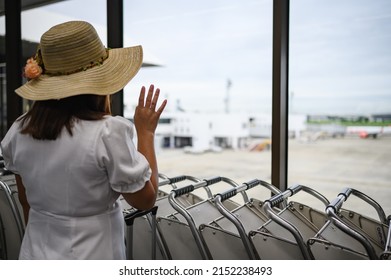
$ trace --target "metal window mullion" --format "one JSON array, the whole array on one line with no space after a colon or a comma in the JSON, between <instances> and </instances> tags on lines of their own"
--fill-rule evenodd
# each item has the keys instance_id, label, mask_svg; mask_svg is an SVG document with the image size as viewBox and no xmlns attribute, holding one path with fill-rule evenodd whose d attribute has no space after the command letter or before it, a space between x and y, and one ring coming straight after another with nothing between
<instances>
[{"instance_id":1,"label":"metal window mullion","mask_svg":"<svg viewBox=\"0 0 391 280\"><path fill-rule=\"evenodd\" d=\"M108 48L123 48L123 0L107 0L107 32ZM123 90L119 90L116 94L112 95L111 103L112 113L113 115L117 115L124 116L124 103Z\"/></svg>"},{"instance_id":2,"label":"metal window mullion","mask_svg":"<svg viewBox=\"0 0 391 280\"><path fill-rule=\"evenodd\" d=\"M289 47L289 0L274 0L273 5L273 58L272 99L272 160L272 176L271 180L273 185L283 191L287 189L288 145L288 85Z\"/></svg>"},{"instance_id":3,"label":"metal window mullion","mask_svg":"<svg viewBox=\"0 0 391 280\"><path fill-rule=\"evenodd\" d=\"M22 85L22 66L21 62L22 52L21 29L21 0L5 0L5 18L6 28L5 41L6 63L6 70L7 110L7 128L10 128L13 123L23 112L23 105L22 98L15 94L14 90Z\"/></svg>"}]
</instances>

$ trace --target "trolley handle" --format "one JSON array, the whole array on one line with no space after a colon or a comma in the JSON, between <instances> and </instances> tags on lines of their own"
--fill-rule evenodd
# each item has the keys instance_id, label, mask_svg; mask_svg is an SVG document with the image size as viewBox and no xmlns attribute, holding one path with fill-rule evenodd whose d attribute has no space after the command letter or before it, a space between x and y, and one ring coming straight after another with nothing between
<instances>
[{"instance_id":1,"label":"trolley handle","mask_svg":"<svg viewBox=\"0 0 391 280\"><path fill-rule=\"evenodd\" d=\"M289 189L279 194L275 195L270 198L266 200L265 199L265 204L269 203L272 208L278 206L278 205L286 200L286 198L290 197L292 193L291 192Z\"/></svg>"},{"instance_id":2,"label":"trolley handle","mask_svg":"<svg viewBox=\"0 0 391 280\"><path fill-rule=\"evenodd\" d=\"M213 177L208 179L204 179L201 181L194 184L188 185L177 189L173 189L171 192L173 193L175 198L191 192L199 188L208 186L216 183L221 182L222 178L219 176L215 177Z\"/></svg>"},{"instance_id":3,"label":"trolley handle","mask_svg":"<svg viewBox=\"0 0 391 280\"><path fill-rule=\"evenodd\" d=\"M181 181L183 181L187 179L187 176L183 175L179 176L177 176L175 177L169 178L170 182L170 184L177 183Z\"/></svg>"},{"instance_id":4,"label":"trolley handle","mask_svg":"<svg viewBox=\"0 0 391 280\"><path fill-rule=\"evenodd\" d=\"M125 222L128 226L132 226L134 224L134 220L139 217L143 216L150 213L153 215L156 215L158 208L158 206L155 206L147 210L136 210L133 212L128 214L124 217L125 221Z\"/></svg>"},{"instance_id":5,"label":"trolley handle","mask_svg":"<svg viewBox=\"0 0 391 280\"><path fill-rule=\"evenodd\" d=\"M159 186L161 186L169 184L173 184L183 181L187 179L187 176L183 175L179 175L181 176L170 177L172 178L166 178L163 180L159 182Z\"/></svg>"},{"instance_id":6,"label":"trolley handle","mask_svg":"<svg viewBox=\"0 0 391 280\"><path fill-rule=\"evenodd\" d=\"M331 207L334 212L338 212L341 209L342 205L352 193L352 189L350 188L344 188L338 195L327 207L326 209Z\"/></svg>"},{"instance_id":7,"label":"trolley handle","mask_svg":"<svg viewBox=\"0 0 391 280\"><path fill-rule=\"evenodd\" d=\"M165 186L163 185L173 184L183 181L187 179L187 176L185 175L179 175L181 176L170 177L172 178L166 177L164 177L164 179L160 181L159 182L159 186Z\"/></svg>"},{"instance_id":8,"label":"trolley handle","mask_svg":"<svg viewBox=\"0 0 391 280\"><path fill-rule=\"evenodd\" d=\"M380 222L384 224L387 224L387 218L384 211L380 205L373 199L371 198L367 195L355 189L351 188L345 188L342 192L338 194L338 196L325 208L328 209L332 209L334 213L337 213L341 208L344 202L348 199L350 195L354 195L359 198L371 205L373 207L374 207L378 214Z\"/></svg>"},{"instance_id":9,"label":"trolley handle","mask_svg":"<svg viewBox=\"0 0 391 280\"><path fill-rule=\"evenodd\" d=\"M290 187L289 188L290 192L291 190L291 196L295 195L296 194L300 191L304 189L302 188L305 186L297 184L295 185L294 185Z\"/></svg>"},{"instance_id":10,"label":"trolley handle","mask_svg":"<svg viewBox=\"0 0 391 280\"><path fill-rule=\"evenodd\" d=\"M346 201L346 196L343 194L339 194L326 208L326 210L330 208L331 208L334 213L337 213L340 209L341 208L344 201L345 199Z\"/></svg>"},{"instance_id":11,"label":"trolley handle","mask_svg":"<svg viewBox=\"0 0 391 280\"><path fill-rule=\"evenodd\" d=\"M258 185L259 184L259 180L257 179L253 179L253 180L243 183L241 186L230 189L221 193L216 194L215 196L220 196L221 199L219 200L222 202L230 198L234 197L237 193L241 191L245 191L250 189Z\"/></svg>"},{"instance_id":12,"label":"trolley handle","mask_svg":"<svg viewBox=\"0 0 391 280\"><path fill-rule=\"evenodd\" d=\"M244 183L244 185L248 185L247 186L246 190L248 190L256 186L260 183L260 180L256 179L252 179L254 180L251 180L247 182Z\"/></svg>"},{"instance_id":13,"label":"trolley handle","mask_svg":"<svg viewBox=\"0 0 391 280\"><path fill-rule=\"evenodd\" d=\"M182 187L181 188L172 190L171 192L174 193L174 197L182 196L182 195L192 192L195 188L196 187L192 184L190 185L189 185Z\"/></svg>"},{"instance_id":14,"label":"trolley handle","mask_svg":"<svg viewBox=\"0 0 391 280\"><path fill-rule=\"evenodd\" d=\"M302 185L294 185L285 190L285 191L280 193L273 196L267 200L265 200L265 203L269 203L272 208L277 206L281 203L285 201L286 201L287 198L292 196L297 193L304 188L303 187Z\"/></svg>"},{"instance_id":15,"label":"trolley handle","mask_svg":"<svg viewBox=\"0 0 391 280\"><path fill-rule=\"evenodd\" d=\"M221 202L222 202L230 198L235 196L237 194L237 190L236 188L232 188L232 189L225 191L226 192L216 194L215 197L218 196L222 197L221 198Z\"/></svg>"},{"instance_id":16,"label":"trolley handle","mask_svg":"<svg viewBox=\"0 0 391 280\"><path fill-rule=\"evenodd\" d=\"M215 177L214 177L207 179L202 179L206 182L206 186L208 186L222 181L222 177L218 176Z\"/></svg>"},{"instance_id":17,"label":"trolley handle","mask_svg":"<svg viewBox=\"0 0 391 280\"><path fill-rule=\"evenodd\" d=\"M291 186L286 190L283 192L276 195L265 201L271 205L271 207L274 207L283 202L286 201L287 198L292 196L302 191L306 192L311 195L322 201L325 205L325 206L329 205L329 200L324 196L318 192L313 189L303 185L297 184L292 186Z\"/></svg>"}]
</instances>

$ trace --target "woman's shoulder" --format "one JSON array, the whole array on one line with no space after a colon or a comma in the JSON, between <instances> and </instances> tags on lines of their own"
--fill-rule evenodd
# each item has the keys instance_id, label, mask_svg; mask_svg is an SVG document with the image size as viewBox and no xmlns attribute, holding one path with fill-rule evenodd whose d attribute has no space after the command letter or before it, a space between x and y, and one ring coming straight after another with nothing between
<instances>
[{"instance_id":1,"label":"woman's shoulder","mask_svg":"<svg viewBox=\"0 0 391 280\"><path fill-rule=\"evenodd\" d=\"M130 134L133 138L134 131L134 127L132 122L124 117L118 116L107 116L102 120L103 124L100 130L101 137L102 136L106 135L111 138L112 138L113 134L128 135Z\"/></svg>"},{"instance_id":2,"label":"woman's shoulder","mask_svg":"<svg viewBox=\"0 0 391 280\"><path fill-rule=\"evenodd\" d=\"M128 119L124 117L120 116L109 116L109 115L104 117L104 121L106 125L110 126L119 127L131 127L133 126L132 122Z\"/></svg>"}]
</instances>

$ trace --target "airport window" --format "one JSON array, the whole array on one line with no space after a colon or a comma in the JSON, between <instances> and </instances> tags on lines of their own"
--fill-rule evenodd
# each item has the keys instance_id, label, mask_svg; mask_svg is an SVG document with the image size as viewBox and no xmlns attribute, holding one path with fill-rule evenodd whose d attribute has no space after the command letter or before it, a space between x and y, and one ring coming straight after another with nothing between
<instances>
[{"instance_id":1,"label":"airport window","mask_svg":"<svg viewBox=\"0 0 391 280\"><path fill-rule=\"evenodd\" d=\"M289 124L292 137L289 142L288 169L288 184L300 183L316 189L330 200L334 199L343 188L348 187L359 190L377 201L387 213L391 212L390 203L390 179L391 136L390 123L391 105L390 101L391 71L389 66L391 61L389 27L391 23L390 11L391 5L390 1L346 1L332 0L324 2L305 0L290 1L290 63L289 68L290 120ZM352 208L376 218L377 214L372 207L360 200L352 198L346 202L351 203Z\"/></svg>"},{"instance_id":2,"label":"airport window","mask_svg":"<svg viewBox=\"0 0 391 280\"><path fill-rule=\"evenodd\" d=\"M270 181L271 165L271 151L267 148L271 135L271 125L262 130L261 126L264 122L271 123L272 51L272 17L273 1L238 1L234 0L222 1L211 1L207 0L195 1L168 0L164 1L124 1L124 36L129 38L129 44L142 44L145 52L145 61L149 66L141 69L135 79L130 83L125 92L126 114L132 114L132 110L136 105L139 88L152 82L161 88L161 96L168 99L168 104L162 117L168 116L177 122L172 122L173 130L158 129L157 133L161 133L162 138L172 138L176 148L160 149L158 157L160 171L168 176L175 176L184 173L198 177L223 176L229 177L239 183L256 178ZM184 132L178 124L186 119L187 134L185 138L177 132ZM172 157L178 158L178 164L172 164ZM189 146L185 150L179 148ZM256 130L253 126L261 129Z\"/></svg>"},{"instance_id":3,"label":"airport window","mask_svg":"<svg viewBox=\"0 0 391 280\"><path fill-rule=\"evenodd\" d=\"M163 115L158 133L164 149L159 149L160 170L172 176L181 175L183 164L165 165L165 153L174 153L183 160L181 147L202 145L193 151L204 153L205 161L216 163L212 169L192 159L191 149L187 151L188 158L186 165L194 165L190 175L205 177L214 175L229 176L240 182L255 178L271 181L271 147L272 38L273 1L207 1L153 0L148 1L124 1L124 46L143 44L145 55L145 65L124 91L125 117L132 118L140 86L154 83L162 89L161 97L169 99L169 103ZM391 4L386 0L371 1L331 0L321 7L309 0L290 0L289 106L289 150L288 185L302 183L325 193L330 199L344 187L349 186L366 191L384 206L391 198L385 187L390 180L388 154L391 149L391 138L389 134L391 108L389 100L391 54L388 49ZM40 35L55 23L73 19L87 20L95 25L103 41L107 41L106 26L106 0L69 0L22 12L22 37L31 42L38 42ZM74 9L82 2L94 6L94 13L87 13L82 9ZM40 12L46 13L45 21L36 21ZM193 141L202 137L211 137L203 141ZM32 56L30 51L23 56Z\"/></svg>"}]
</instances>

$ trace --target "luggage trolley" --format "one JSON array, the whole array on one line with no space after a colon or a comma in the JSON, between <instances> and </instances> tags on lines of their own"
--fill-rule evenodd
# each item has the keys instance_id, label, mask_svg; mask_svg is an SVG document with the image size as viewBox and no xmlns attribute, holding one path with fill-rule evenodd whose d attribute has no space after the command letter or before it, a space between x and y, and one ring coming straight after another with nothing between
<instances>
[{"instance_id":1,"label":"luggage trolley","mask_svg":"<svg viewBox=\"0 0 391 280\"><path fill-rule=\"evenodd\" d=\"M127 259L169 259L169 255L167 255L167 250L159 235L156 231L156 216L160 214L164 216L175 212L168 201L168 196L169 192L161 189L165 186L170 186L171 190L177 188L176 184L183 181L189 180L193 182L197 182L201 180L191 176L184 175L173 177L169 177L163 174L159 174L159 187L158 196L154 207L149 210L143 211L138 210L126 204L125 203L124 216L127 227L126 228ZM201 198L193 194L189 194L181 198L180 203L187 206L203 200ZM207 193L210 193L210 190L206 189ZM158 246L158 250L156 250L156 246Z\"/></svg>"},{"instance_id":2,"label":"luggage trolley","mask_svg":"<svg viewBox=\"0 0 391 280\"><path fill-rule=\"evenodd\" d=\"M178 202L178 198L183 195L190 193L199 188L216 184L222 182L234 187L240 186L235 182L228 178L219 176L208 179L204 179L200 182L180 188L172 190L168 198L170 203L176 212L166 217L157 217L157 223L158 229L170 253L171 259L211 259L210 253L204 241L200 232L200 225L206 224L222 215L215 206L213 196L191 206L185 208ZM227 200L225 206L229 209L237 208L239 204L233 201Z\"/></svg>"},{"instance_id":3,"label":"luggage trolley","mask_svg":"<svg viewBox=\"0 0 391 280\"><path fill-rule=\"evenodd\" d=\"M272 197L264 202L263 207L265 211L270 219L266 223L256 230L250 231L249 236L261 260L262 259L270 259L283 260L294 259L298 260L303 259L314 259L306 244L307 240L315 235L320 229L302 212L298 211L293 202L289 202L287 206L276 214L272 207L275 207L285 200L301 191L303 191L313 196L322 202L326 207L329 203L328 199L318 192L308 187L301 185L295 185L290 187L285 191Z\"/></svg>"},{"instance_id":4,"label":"luggage trolley","mask_svg":"<svg viewBox=\"0 0 391 280\"><path fill-rule=\"evenodd\" d=\"M21 214L21 207L17 197L16 184L15 176L11 173L5 172L0 177L0 226L1 224L0 233L0 259L18 259L20 247L23 239L25 227L24 226L24 221Z\"/></svg>"},{"instance_id":5,"label":"luggage trolley","mask_svg":"<svg viewBox=\"0 0 391 280\"><path fill-rule=\"evenodd\" d=\"M157 237L156 230L156 213L158 208L159 207L155 206L148 210L138 210L134 209L134 211L130 211L125 217L125 222L127 226L126 237L126 257L130 260L134 259L133 255L135 250L133 249L135 243L133 239L134 228L134 223L137 218L142 217L146 217L149 213L151 217L151 221L147 220L150 222L151 229L150 235L151 235L151 244L150 248L151 252L151 259L156 260L157 257L156 252ZM141 252L146 252L144 245ZM146 241L142 244L148 244Z\"/></svg>"},{"instance_id":6,"label":"luggage trolley","mask_svg":"<svg viewBox=\"0 0 391 280\"><path fill-rule=\"evenodd\" d=\"M258 179L254 179L250 181L221 193L216 194L214 200L216 206L222 216L214 220L208 224L204 224L200 226L200 231L213 259L259 259L248 236L248 232L253 229L257 228L263 224L268 220L266 213L262 210L261 206L263 202L254 198L246 199L244 204L231 211L224 206L223 202L235 196L240 192L245 192L256 186L265 187L275 195L281 192L274 186L264 181Z\"/></svg>"},{"instance_id":7,"label":"luggage trolley","mask_svg":"<svg viewBox=\"0 0 391 280\"><path fill-rule=\"evenodd\" d=\"M160 195L157 199L155 205L159 206L158 212L158 216L165 216L171 214L176 211L172 207L168 201L169 195L172 189L177 189L189 182L189 181L193 183L201 182L202 180L196 177L188 175L183 175L172 177L168 177L160 173L161 179L159 182L159 191ZM193 193L189 193L182 196L177 200L183 207L187 207L195 204L200 202L204 200L201 196ZM204 188L207 197L211 197L212 194L209 188L206 185ZM170 190L163 190L163 186L170 186Z\"/></svg>"},{"instance_id":8,"label":"luggage trolley","mask_svg":"<svg viewBox=\"0 0 391 280\"><path fill-rule=\"evenodd\" d=\"M326 212L329 218L327 222L314 237L308 240L309 248L316 259L379 259L381 258L388 259L390 251L389 236L389 221L380 205L374 200L365 194L355 189L350 188L346 188L326 207ZM345 210L341 209L343 204L352 194L375 208L379 217L379 221ZM350 217L347 213L351 213Z\"/></svg>"},{"instance_id":9,"label":"luggage trolley","mask_svg":"<svg viewBox=\"0 0 391 280\"><path fill-rule=\"evenodd\" d=\"M389 216L388 217L388 224L389 226L388 231L387 238L385 246L384 253L383 251L379 259L390 260L391 258L391 215Z\"/></svg>"}]
</instances>

